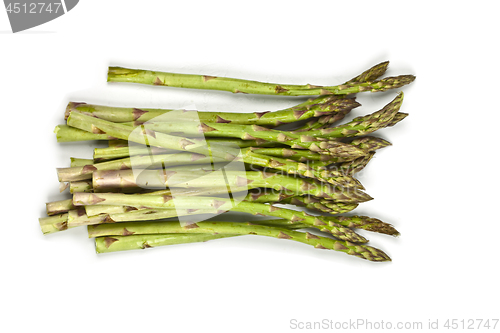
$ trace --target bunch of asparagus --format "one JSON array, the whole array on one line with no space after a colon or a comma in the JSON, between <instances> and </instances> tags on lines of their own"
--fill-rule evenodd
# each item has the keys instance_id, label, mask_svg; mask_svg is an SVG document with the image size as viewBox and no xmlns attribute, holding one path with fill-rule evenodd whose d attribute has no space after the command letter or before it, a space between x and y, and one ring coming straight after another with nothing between
<instances>
[{"instance_id":1,"label":"bunch of asparagus","mask_svg":"<svg viewBox=\"0 0 500 333\"><path fill-rule=\"evenodd\" d=\"M258 235L293 240L319 248L342 252L372 261L389 261L389 256L382 251L366 244L368 240L354 230L362 229L394 236L400 235L394 227L375 218L353 215L337 215L352 211L361 203L372 199L354 175L365 167L377 150L389 146L389 141L369 135L379 129L395 125L406 117L406 113L399 112L403 99L402 92L380 110L345 123L338 124L350 111L360 105L355 99L355 93L366 91L376 92L399 88L413 81L415 76L407 75L378 79L386 72L388 61L373 67L339 86L287 85L208 76L178 74L109 67L108 81L160 85L174 87L221 90L244 93L301 96L317 96L291 108L269 112L237 113L115 107L69 102L65 114L66 124L57 126L55 130L58 142L104 140L108 142L108 148L94 148L93 160L72 158L70 167L57 169L61 190L68 188L72 196L66 200L46 203L47 216L39 219L43 234L49 234L80 226L87 226L89 237L95 238L96 250L100 253L204 241L242 235ZM227 221L228 211L243 213L237 221ZM264 220L252 216L265 216L273 218Z\"/></svg>"}]
</instances>

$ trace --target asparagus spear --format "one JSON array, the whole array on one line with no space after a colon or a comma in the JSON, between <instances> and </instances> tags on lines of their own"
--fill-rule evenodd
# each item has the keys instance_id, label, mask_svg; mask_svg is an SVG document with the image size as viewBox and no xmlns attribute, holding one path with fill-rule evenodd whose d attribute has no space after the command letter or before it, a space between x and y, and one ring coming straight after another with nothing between
<instances>
[{"instance_id":1,"label":"asparagus spear","mask_svg":"<svg viewBox=\"0 0 500 333\"><path fill-rule=\"evenodd\" d=\"M112 214L123 213L139 209L135 207L125 206L103 205L97 206L99 205L93 205L91 206L84 206L85 212L87 216L87 217L91 217L102 214Z\"/></svg>"},{"instance_id":2,"label":"asparagus spear","mask_svg":"<svg viewBox=\"0 0 500 333\"><path fill-rule=\"evenodd\" d=\"M277 173L257 171L250 171L244 172L231 170L220 172L198 173L184 171L146 170L137 175L133 170L120 170L116 171L94 171L92 181L95 192L105 192L110 189L127 188L164 189L168 187L173 188L213 188L225 184L233 192L247 191L252 188L272 188L280 190L288 194L299 195L305 194L331 196L332 201L336 199L341 189L353 187L360 188L361 184L357 180L350 176L336 177L338 187L308 179L294 177Z\"/></svg>"},{"instance_id":3,"label":"asparagus spear","mask_svg":"<svg viewBox=\"0 0 500 333\"><path fill-rule=\"evenodd\" d=\"M274 95L302 96L319 95L344 95L367 91L375 92L398 88L410 83L416 78L412 75L404 75L366 82L352 82L336 86L291 85L270 83L230 78L201 75L182 74L132 69L117 67L109 67L108 74L108 82L125 82L186 88L219 90L237 93L267 94Z\"/></svg>"},{"instance_id":4,"label":"asparagus spear","mask_svg":"<svg viewBox=\"0 0 500 333\"><path fill-rule=\"evenodd\" d=\"M124 147L119 147L97 148L94 149L94 162L97 162L114 159L123 158L135 155L145 155L158 154L179 153L176 151L156 147L134 146L126 146ZM210 139L206 139L207 145L213 145L215 144L224 146L225 145L233 146L241 148L254 147L276 147L281 145L273 142L258 139L254 140L227 139L225 138L212 138Z\"/></svg>"},{"instance_id":5,"label":"asparagus spear","mask_svg":"<svg viewBox=\"0 0 500 333\"><path fill-rule=\"evenodd\" d=\"M92 141L98 140L103 141L110 141L108 140L116 141L114 137L103 134L97 134L66 125L57 125L54 131L56 133L57 141L60 142ZM272 142L268 142L264 140L243 140L219 138L212 138L210 139L206 139L206 142L211 145L217 144L218 145L225 145L236 146L241 148L263 146L275 147L278 145ZM130 147L121 145L119 146L111 146L107 148L100 148L104 154L116 150L116 152L122 154L116 157L112 156L103 156L101 157L109 159L130 156L126 153ZM119 141L126 142L127 138ZM94 160L100 156L94 156ZM171 150L166 150L167 152L171 152ZM146 154L150 154L149 150ZM155 148L154 146L149 148Z\"/></svg>"},{"instance_id":6,"label":"asparagus spear","mask_svg":"<svg viewBox=\"0 0 500 333\"><path fill-rule=\"evenodd\" d=\"M96 253L102 253L138 249L142 249L159 246L179 244L206 241L214 239L232 237L241 235L233 234L197 234L193 233L189 234L176 233L174 234L152 234L140 235L118 236L112 237L121 241L120 243L116 243L116 241L108 239L106 241L106 236L94 238L96 245ZM282 220L260 220L251 223L266 226L291 229L298 229L307 227L307 225L296 224L292 226L283 224Z\"/></svg>"},{"instance_id":7,"label":"asparagus spear","mask_svg":"<svg viewBox=\"0 0 500 333\"><path fill-rule=\"evenodd\" d=\"M58 168L57 171L59 181L76 181L88 179L91 179L93 172L98 171L122 170L127 169L145 167L167 167L183 165L187 165L210 166L210 162L222 162L221 159L211 158L201 154L189 153L180 153L173 155L167 154L143 156L137 156L97 163L82 166L66 168Z\"/></svg>"},{"instance_id":8,"label":"asparagus spear","mask_svg":"<svg viewBox=\"0 0 500 333\"><path fill-rule=\"evenodd\" d=\"M345 213L354 209L359 205L356 203L342 203L326 200L318 197L310 196L294 196L291 194L287 194L281 191L268 191L265 189L254 189L249 191L244 200L251 202L266 203L275 203L290 204L307 207L307 208L333 214ZM127 206L100 205L92 205L90 206L85 206L86 215L90 217L101 214L108 214L123 213L138 209L138 208ZM163 193L156 193L159 194L164 194L171 195L171 191L160 191ZM206 192L199 195L209 195Z\"/></svg>"},{"instance_id":9,"label":"asparagus spear","mask_svg":"<svg viewBox=\"0 0 500 333\"><path fill-rule=\"evenodd\" d=\"M282 124L299 121L332 113L349 110L360 105L352 98L345 98L337 96L321 96L292 107L277 111L271 111L247 113L225 112L210 112L167 109L135 108L114 107L71 102L67 106L65 114L65 120L69 116L70 112L75 111L95 117L106 120L119 123L134 122L141 124L147 121L158 119L163 119L171 113L182 113L184 119L191 119L205 122L243 124L254 124L264 126L268 125L275 126Z\"/></svg>"},{"instance_id":10,"label":"asparagus spear","mask_svg":"<svg viewBox=\"0 0 500 333\"><path fill-rule=\"evenodd\" d=\"M312 99L293 107L278 111L268 112L260 112L244 114L221 112L198 112L199 119L203 122L230 122L240 124L254 124L263 126L270 125L277 126L282 124L319 116L323 113L331 113L344 112L353 108L359 105L354 99L349 99L326 95ZM73 109L96 117L115 122L128 122L133 121L142 122L149 121L157 116L176 110L170 110L139 108L126 108L106 107L81 103L70 102L66 110L65 119ZM389 62L387 61L376 65L344 84L359 82L373 81L385 73ZM320 111L315 113L310 111Z\"/></svg>"},{"instance_id":11,"label":"asparagus spear","mask_svg":"<svg viewBox=\"0 0 500 333\"><path fill-rule=\"evenodd\" d=\"M323 231L328 232L338 238L355 242L366 242L365 238L333 221L320 216L312 216L306 213L259 203L254 203L243 201L236 204L230 199L215 197L176 197L156 195L130 195L115 193L98 194L76 193L73 196L73 203L75 206L96 205L104 204L109 205L143 206L153 208L198 209L203 209L210 210L214 213L221 213L229 210L247 213L279 217L295 222L306 223Z\"/></svg>"},{"instance_id":12,"label":"asparagus spear","mask_svg":"<svg viewBox=\"0 0 500 333\"><path fill-rule=\"evenodd\" d=\"M365 245L354 244L348 241L342 241L315 235L307 232L301 232L280 228L257 225L250 223L216 222L199 222L182 226L177 222L130 223L88 226L89 237L99 237L104 236L108 237L97 242L98 252L110 248L113 244L124 240L125 239L116 237L125 235L164 234L180 233L183 234L190 233L213 234L246 235L251 234L272 237L282 239L288 239L304 243L320 249L328 249L342 252L372 261L390 261L390 258L381 250Z\"/></svg>"},{"instance_id":13,"label":"asparagus spear","mask_svg":"<svg viewBox=\"0 0 500 333\"><path fill-rule=\"evenodd\" d=\"M198 125L187 122L183 123L175 122L158 122L156 123L147 123L141 126L152 131L170 134L174 133L179 133L187 137L199 136L203 134L206 137L221 137L240 138L244 140L255 140L260 139L284 144L294 148L305 149L341 157L359 157L365 155L366 152L354 146L337 141L330 141L323 139L310 137L305 131L303 134L275 130L256 125L244 125L221 123L201 123Z\"/></svg>"},{"instance_id":14,"label":"asparagus spear","mask_svg":"<svg viewBox=\"0 0 500 333\"><path fill-rule=\"evenodd\" d=\"M105 133L110 136L113 136L120 139L135 142L144 145L157 147L174 150L192 152L207 155L209 151L207 142L190 139L183 137L170 135L139 128L135 129L129 126L111 122L89 116L76 112L71 112L67 120L68 125L75 127L88 132L101 134ZM240 150L227 146L215 144L209 146L213 156L220 157L225 160L233 160L238 154Z\"/></svg>"},{"instance_id":15,"label":"asparagus spear","mask_svg":"<svg viewBox=\"0 0 500 333\"><path fill-rule=\"evenodd\" d=\"M241 148L249 148L259 154L292 159L296 161L304 162L308 160L320 160L324 161L328 160L339 161L353 160L354 156L338 157L330 155L320 154L308 150L298 149L293 149L285 147L279 147L275 143L266 141L267 144L257 144L257 140L237 140L227 140L230 142ZM94 148L94 162L99 162L114 159L123 158L136 155L163 154L172 153L172 151L170 150L154 147L132 146L134 147L122 147L116 148L112 147L104 148ZM219 143L223 144L223 140L206 139L208 143ZM269 149L265 147L269 145Z\"/></svg>"},{"instance_id":16,"label":"asparagus spear","mask_svg":"<svg viewBox=\"0 0 500 333\"><path fill-rule=\"evenodd\" d=\"M218 235L210 234L156 234L154 235L149 234L145 235L120 236L108 237L99 237L95 238L96 253L103 253L128 250L149 248L161 246L182 244L200 242L204 242L210 240L235 236L237 235L216 234Z\"/></svg>"},{"instance_id":17,"label":"asparagus spear","mask_svg":"<svg viewBox=\"0 0 500 333\"><path fill-rule=\"evenodd\" d=\"M339 162L343 162L353 160L353 156L341 157L316 153L308 150L298 149L293 149L285 147L260 147L255 144L248 146L248 142L254 144L257 140L227 140L233 142L241 148L249 147L250 150L258 154L263 155L285 158L300 162L315 161L330 161L330 163ZM173 153L169 150L155 147L131 146L133 147L122 147L116 148L112 147L106 148L94 148L94 161L123 158L135 155L162 154ZM391 144L387 141L379 138L365 136L347 143L368 151L382 148ZM207 139L209 143L213 141L212 139ZM218 140L216 143L224 142ZM371 145L367 146L368 141ZM271 144L272 142L267 142Z\"/></svg>"}]
</instances>

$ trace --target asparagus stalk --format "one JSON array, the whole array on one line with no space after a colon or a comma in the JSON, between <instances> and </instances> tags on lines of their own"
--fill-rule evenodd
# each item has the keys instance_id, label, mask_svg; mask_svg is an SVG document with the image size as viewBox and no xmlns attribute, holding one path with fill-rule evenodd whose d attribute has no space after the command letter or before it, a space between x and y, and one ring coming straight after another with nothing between
<instances>
[{"instance_id":1,"label":"asparagus stalk","mask_svg":"<svg viewBox=\"0 0 500 333\"><path fill-rule=\"evenodd\" d=\"M306 213L259 203L255 203L243 201L236 204L230 199L215 197L178 197L155 195L130 195L115 193L98 194L76 193L73 196L73 203L75 206L96 205L104 204L109 205L143 206L153 208L175 208L176 210L183 209L204 209L214 213L222 213L230 210L235 211L254 214L258 214L283 218L295 222L306 223L323 231L328 232L338 238L355 242L366 242L367 240L363 237L333 221L320 216L312 216Z\"/></svg>"},{"instance_id":2,"label":"asparagus stalk","mask_svg":"<svg viewBox=\"0 0 500 333\"><path fill-rule=\"evenodd\" d=\"M210 162L222 162L222 159L211 158L201 154L189 153L180 153L175 155L165 154L157 155L153 154L148 156L137 156L97 163L77 167L63 168L58 168L57 171L59 181L78 181L88 179L92 179L93 172L98 171L105 171L120 170L145 167L158 168L185 165L197 165L199 168L201 165L210 166Z\"/></svg>"},{"instance_id":3,"label":"asparagus stalk","mask_svg":"<svg viewBox=\"0 0 500 333\"><path fill-rule=\"evenodd\" d=\"M67 214L67 224L68 228L87 225L94 225L106 223L110 223L136 221L162 220L172 218L177 218L183 216L203 215L210 214L210 210L202 209L180 209L164 208L160 209L146 208L136 209L136 208L121 206L110 206L106 205L100 214L90 215L88 213L93 206L87 206L73 210L70 210ZM298 229L311 226L301 223L290 223L283 220L271 220L272 225L278 225L282 227Z\"/></svg>"},{"instance_id":4,"label":"asparagus stalk","mask_svg":"<svg viewBox=\"0 0 500 333\"><path fill-rule=\"evenodd\" d=\"M153 131L170 134L175 133L179 133L187 137L200 136L201 132L205 137L222 137L239 138L243 140L255 140L260 139L284 144L294 148L305 149L341 157L352 157L357 158L366 154L364 151L352 145L337 141L330 141L309 136L306 132L300 134L296 133L275 130L256 125L243 125L223 123L201 123L198 125L187 122L159 122L155 123L147 123L140 126Z\"/></svg>"},{"instance_id":5,"label":"asparagus stalk","mask_svg":"<svg viewBox=\"0 0 500 333\"><path fill-rule=\"evenodd\" d=\"M257 154L290 159L301 162L314 161L330 161L330 163L339 162L345 162L353 159L353 156L345 157L340 157L316 153L308 150L298 149L293 149L285 147L258 147L258 145L250 145L249 149ZM154 147L133 146L131 147L124 147L94 148L94 161L106 160L122 158L136 155L163 154L171 153L171 150ZM382 148L389 145L389 142L379 138L366 136L349 142L349 144L354 145L361 149L369 151ZM257 140L227 140L233 142L241 148L247 147L249 143L253 143ZM368 141L373 145L367 146ZM210 143L212 139L206 140ZM216 141L219 143L224 141ZM374 144L378 141L378 145Z\"/></svg>"},{"instance_id":6,"label":"asparagus stalk","mask_svg":"<svg viewBox=\"0 0 500 333\"><path fill-rule=\"evenodd\" d=\"M137 155L163 154L174 153L179 153L176 151L155 147L136 146L119 147L97 148L94 149L94 162L99 162L107 160L122 158ZM273 142L258 139L254 140L227 139L225 138L210 138L212 139L206 139L208 145L227 145L241 148L254 147L275 147L280 145Z\"/></svg>"},{"instance_id":7,"label":"asparagus stalk","mask_svg":"<svg viewBox=\"0 0 500 333\"><path fill-rule=\"evenodd\" d=\"M197 89L205 89L227 91L235 93L245 93L296 96L325 95L344 95L367 91L375 92L398 88L410 83L416 78L412 75L404 75L365 82L352 82L336 86L293 85L289 85L270 83L230 78L201 75L182 74L115 67L109 67L108 74L108 82L124 82Z\"/></svg>"},{"instance_id":8,"label":"asparagus stalk","mask_svg":"<svg viewBox=\"0 0 500 333\"><path fill-rule=\"evenodd\" d=\"M127 142L127 139L119 140L114 140L117 138L103 134L98 134L85 131L78 128L66 125L57 125L54 131L55 134L56 132L57 142L94 141L113 141ZM225 145L236 146L241 148L263 146L275 147L277 144L272 142L268 142L264 140L242 140L218 138L212 138L210 139L206 139L206 142L211 145L217 144L218 145ZM122 154L116 157L110 156L102 156L102 158L110 159L129 156L127 152L130 147L121 145L117 146L111 146L107 148L100 148L99 152L106 153L110 153L116 149L116 152ZM164 149L167 153L172 151L170 150ZM98 159L100 156L94 156L94 159ZM149 147L153 149L157 147ZM146 154L150 154L149 150ZM139 155L143 153L136 153Z\"/></svg>"},{"instance_id":9,"label":"asparagus stalk","mask_svg":"<svg viewBox=\"0 0 500 333\"><path fill-rule=\"evenodd\" d=\"M89 237L97 237L106 236L107 240L104 239L98 243L98 251L105 251L104 248L109 249L114 243L124 240L115 236L123 236L124 232L128 235L160 234L187 233L245 235L250 234L271 237L282 239L288 239L304 243L320 249L328 249L342 252L372 261L390 261L390 258L381 250L365 245L354 244L348 241L342 241L315 235L307 232L301 232L280 228L257 225L250 223L218 222L199 222L182 226L177 222L159 222L147 223L142 222L138 223L131 223L90 226L88 229Z\"/></svg>"},{"instance_id":10,"label":"asparagus stalk","mask_svg":"<svg viewBox=\"0 0 500 333\"><path fill-rule=\"evenodd\" d=\"M351 176L336 177L338 187L308 179L294 177L277 173L257 171L225 171L221 172L197 173L181 171L145 170L138 175L132 170L120 170L118 171L97 171L93 173L93 189L97 192L105 192L110 189L125 188L164 189L168 187L181 188L214 188L225 184L230 191L235 192L247 191L252 188L271 188L279 190L291 195L301 195L308 194L318 196L329 196L331 200L335 200L342 189L351 187L360 188L361 184Z\"/></svg>"},{"instance_id":11,"label":"asparagus stalk","mask_svg":"<svg viewBox=\"0 0 500 333\"><path fill-rule=\"evenodd\" d=\"M201 188L197 188L183 189L179 188L175 189L175 195L182 196L215 196L228 193L228 186L216 186L218 187ZM134 210L142 209L145 207L122 206L104 205L102 206L85 206L86 212L89 217L92 216L105 213L108 214L121 213L128 212ZM167 190L160 190L151 192L137 193L133 194L140 195L173 195L172 191L169 189ZM235 197L239 197L238 192Z\"/></svg>"},{"instance_id":12,"label":"asparagus stalk","mask_svg":"<svg viewBox=\"0 0 500 333\"><path fill-rule=\"evenodd\" d=\"M141 235L115 236L110 239L110 237L95 237L96 251L98 253L103 253L128 250L137 249L143 249L153 247L189 243L206 241L214 239L224 238L236 236L241 236L236 234L232 235L228 234L197 234L193 233L189 234L176 233L174 234L151 234ZM258 225L265 225L273 227L280 227L291 228L287 225L285 226L278 220L266 220L262 221L258 221ZM300 228L299 224L293 226L293 228ZM121 243L117 243L114 239L118 239Z\"/></svg>"},{"instance_id":13,"label":"asparagus stalk","mask_svg":"<svg viewBox=\"0 0 500 333\"><path fill-rule=\"evenodd\" d=\"M182 244L200 242L204 242L215 239L231 237L236 235L216 234L218 235L210 234L158 234L152 235L149 234L145 235L120 236L108 237L99 237L95 238L96 253L104 253L127 250L151 248L161 246Z\"/></svg>"},{"instance_id":14,"label":"asparagus stalk","mask_svg":"<svg viewBox=\"0 0 500 333\"><path fill-rule=\"evenodd\" d=\"M277 126L282 124L306 119L309 117L317 117L322 115L322 113L338 113L347 111L359 105L355 100L324 95L314 99L309 100L296 106L282 110L270 112L260 112L245 114L221 112L198 112L199 119L203 122L229 122L239 124L254 124L264 126L268 125ZM133 121L142 122L149 121L158 116L175 110L150 109L146 108L121 108L92 105L81 103L70 102L65 113L65 120L69 113L74 110L103 119L115 122L128 122ZM387 68L389 62L387 61L376 65L344 84L359 82L373 81L384 74Z\"/></svg>"},{"instance_id":15,"label":"asparagus stalk","mask_svg":"<svg viewBox=\"0 0 500 333\"><path fill-rule=\"evenodd\" d=\"M210 150L209 149L206 142L190 139L183 137L170 135L139 128L135 129L126 125L115 123L85 115L77 112L71 112L67 120L68 125L78 128L82 130L94 133L105 133L110 136L113 136L120 139L135 142L143 145L181 151L185 151L207 155L211 151L213 156L220 157L225 160L232 160L238 155L239 150L228 146L224 146L216 144L210 145Z\"/></svg>"},{"instance_id":16,"label":"asparagus stalk","mask_svg":"<svg viewBox=\"0 0 500 333\"><path fill-rule=\"evenodd\" d=\"M163 119L171 113L182 113L183 119L187 120L191 119L203 122L245 124L252 124L264 126L274 126L308 119L312 117L316 117L331 113L344 112L360 105L352 98L345 98L337 96L320 96L295 106L277 111L271 111L247 113L225 112L210 112L167 109L134 108L114 107L71 102L67 106L65 114L65 120L73 110L85 114L98 118L118 123L135 122L139 124L157 119Z\"/></svg>"},{"instance_id":17,"label":"asparagus stalk","mask_svg":"<svg viewBox=\"0 0 500 333\"><path fill-rule=\"evenodd\" d=\"M128 157L132 156L143 155L162 155L169 154L180 153L179 151L175 151L156 147L150 147L139 145L134 145L130 146L126 145L124 146L115 146L104 148L95 148L94 151L93 162L88 164L99 163L115 159L119 159Z\"/></svg>"},{"instance_id":18,"label":"asparagus stalk","mask_svg":"<svg viewBox=\"0 0 500 333\"><path fill-rule=\"evenodd\" d=\"M91 205L93 206L84 206L86 217L93 217L102 214L112 214L123 213L135 210L138 210L138 208L129 206L101 205L102 206L95 205Z\"/></svg>"}]
</instances>

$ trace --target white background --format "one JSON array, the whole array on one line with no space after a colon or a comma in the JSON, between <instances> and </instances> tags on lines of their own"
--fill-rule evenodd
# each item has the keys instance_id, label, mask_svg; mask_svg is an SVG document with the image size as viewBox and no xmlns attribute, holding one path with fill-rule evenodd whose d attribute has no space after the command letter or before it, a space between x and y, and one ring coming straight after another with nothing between
<instances>
[{"instance_id":1,"label":"white background","mask_svg":"<svg viewBox=\"0 0 500 333\"><path fill-rule=\"evenodd\" d=\"M361 319L377 322L423 321L425 329L429 321L438 319L441 329L446 319L500 319L498 259L499 226L497 156L499 114L498 101L498 7L494 1L477 1L466 5L452 2L343 1L289 2L145 1L82 1L65 16L23 33L11 34L6 12L0 9L0 99L2 107L2 203L0 327L2 332L186 332L207 331L230 332L289 332L292 318L303 322L327 319L340 322ZM169 88L105 83L108 64L189 73L216 75L286 83L337 84L384 60L392 61L387 75L416 74L417 80L403 89L406 98L401 111L411 113L403 123L378 133L394 145L379 152L359 178L375 199L353 211L392 222L403 234L398 239L364 232L373 245L387 251L393 263L372 263L331 251L322 251L288 241L252 236L98 256L84 228L44 237L36 220L44 214L45 202L60 199L55 168L69 165L69 156L90 157L94 143L57 144L52 129L63 120L64 106L71 100L117 105L176 107L194 106L201 110L254 111L273 110L297 104L300 98L269 97ZM363 106L353 111L353 117L375 111L396 96L396 90L381 94L364 94L358 98Z\"/></svg>"}]
</instances>

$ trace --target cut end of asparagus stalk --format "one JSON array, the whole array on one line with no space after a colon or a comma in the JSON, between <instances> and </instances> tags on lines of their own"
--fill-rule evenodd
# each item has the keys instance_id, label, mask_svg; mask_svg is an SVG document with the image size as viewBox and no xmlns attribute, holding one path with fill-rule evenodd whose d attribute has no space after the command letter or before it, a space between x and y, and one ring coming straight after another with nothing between
<instances>
[{"instance_id":1,"label":"cut end of asparagus stalk","mask_svg":"<svg viewBox=\"0 0 500 333\"><path fill-rule=\"evenodd\" d=\"M43 234L49 234L61 231L68 229L68 216L67 212L62 214L57 215L41 218L39 218L39 223Z\"/></svg>"},{"instance_id":2,"label":"cut end of asparagus stalk","mask_svg":"<svg viewBox=\"0 0 500 333\"><path fill-rule=\"evenodd\" d=\"M114 80L112 79L131 77L136 76L139 72L140 74L141 70L137 70L119 67L109 67L108 70L108 77L107 81L109 82Z\"/></svg>"}]
</instances>

